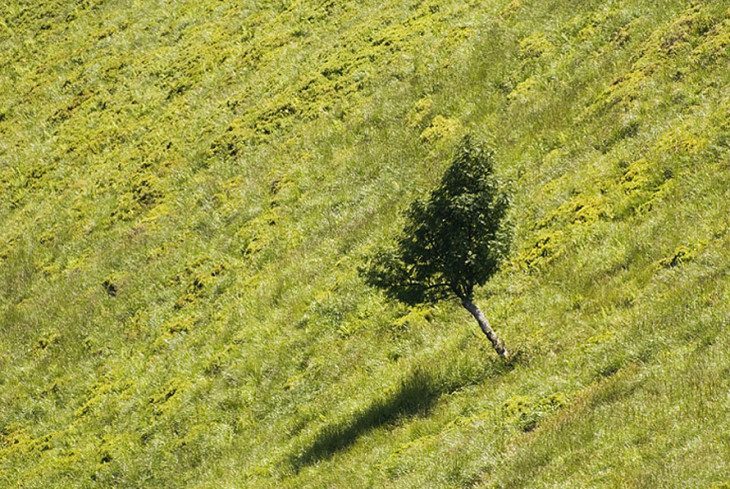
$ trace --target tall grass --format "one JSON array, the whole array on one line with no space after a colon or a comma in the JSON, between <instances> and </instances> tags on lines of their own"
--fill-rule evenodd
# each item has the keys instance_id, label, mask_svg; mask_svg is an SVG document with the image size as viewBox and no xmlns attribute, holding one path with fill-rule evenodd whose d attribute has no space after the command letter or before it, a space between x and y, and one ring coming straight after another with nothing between
<instances>
[{"instance_id":1,"label":"tall grass","mask_svg":"<svg viewBox=\"0 0 730 489\"><path fill-rule=\"evenodd\" d=\"M0 479L7 487L547 487L710 487L728 482L728 407L728 182L727 7L720 1L538 2L270 2L5 2L0 10ZM364 257L400 230L402 209L437 184L455 142L466 131L476 132L497 148L498 171L513 183L517 251L477 299L520 356L509 366L499 363L458 304L411 310L389 303L362 283L356 272Z\"/></svg>"}]
</instances>

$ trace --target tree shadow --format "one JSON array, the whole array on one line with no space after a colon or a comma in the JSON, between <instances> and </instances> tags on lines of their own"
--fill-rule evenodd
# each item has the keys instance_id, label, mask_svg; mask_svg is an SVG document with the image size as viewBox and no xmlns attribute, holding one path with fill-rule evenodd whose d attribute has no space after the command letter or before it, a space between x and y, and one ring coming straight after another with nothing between
<instances>
[{"instance_id":1,"label":"tree shadow","mask_svg":"<svg viewBox=\"0 0 730 489\"><path fill-rule=\"evenodd\" d=\"M387 397L376 401L366 409L358 413L352 418L342 422L330 425L321 430L313 442L299 456L292 460L294 467L298 470L303 467L331 457L334 453L347 448L351 445L362 435L381 426L392 424L403 418L426 414L434 405L443 392L438 383L432 376L420 369L416 369L402 381L394 393Z\"/></svg>"},{"instance_id":2,"label":"tree shadow","mask_svg":"<svg viewBox=\"0 0 730 489\"><path fill-rule=\"evenodd\" d=\"M452 359L451 363L438 368L424 367L416 367L399 383L396 389L385 396L374 401L370 406L347 419L325 426L304 450L289 460L296 471L304 467L332 457L337 452L346 449L356 442L359 437L379 427L394 424L402 419L427 414L442 395L454 392L466 386L478 384L489 378L496 378L507 373L526 360L521 352L517 352L507 361L499 360L495 358L489 361L482 361L477 357L467 355Z\"/></svg>"}]
</instances>

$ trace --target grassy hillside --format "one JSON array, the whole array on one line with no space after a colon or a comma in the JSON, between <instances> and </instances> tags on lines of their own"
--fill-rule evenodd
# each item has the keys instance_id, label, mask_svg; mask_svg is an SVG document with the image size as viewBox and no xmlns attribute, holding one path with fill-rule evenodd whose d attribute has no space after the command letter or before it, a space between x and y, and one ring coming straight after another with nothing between
<instances>
[{"instance_id":1,"label":"grassy hillside","mask_svg":"<svg viewBox=\"0 0 730 489\"><path fill-rule=\"evenodd\" d=\"M10 0L0 5L0 487L726 487L730 482L730 73L730 11L725 1L405 1L401 2L156 0ZM366 287L356 271L371 251L396 236L407 204L436 185L458 138L468 131L488 140L496 150L499 173L511 182L516 241L510 260L476 299L517 356L509 364L499 361L467 313L457 305L407 310Z\"/></svg>"}]
</instances>

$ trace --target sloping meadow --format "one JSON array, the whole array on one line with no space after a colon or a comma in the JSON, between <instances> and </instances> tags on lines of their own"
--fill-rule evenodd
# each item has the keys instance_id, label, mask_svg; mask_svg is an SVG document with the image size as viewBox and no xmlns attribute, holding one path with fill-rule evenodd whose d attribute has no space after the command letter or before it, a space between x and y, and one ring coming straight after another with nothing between
<instances>
[{"instance_id":1,"label":"sloping meadow","mask_svg":"<svg viewBox=\"0 0 730 489\"><path fill-rule=\"evenodd\" d=\"M11 487L483 487L558 486L723 487L730 471L729 339L730 110L728 57L730 11L722 1L536 2L526 1L282 2L54 0L0 5L0 485ZM477 301L516 354L510 362L501 362L458 305L406 310L365 287L357 271L371 251L396 236L407 204L436 185L458 140L468 132L490 141L513 194L514 248L498 276L478 294Z\"/></svg>"}]
</instances>

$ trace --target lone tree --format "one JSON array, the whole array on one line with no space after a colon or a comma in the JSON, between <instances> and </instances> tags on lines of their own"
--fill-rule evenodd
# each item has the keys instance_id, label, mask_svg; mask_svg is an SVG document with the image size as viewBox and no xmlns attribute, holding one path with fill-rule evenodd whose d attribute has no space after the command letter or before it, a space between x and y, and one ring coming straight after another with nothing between
<instances>
[{"instance_id":1,"label":"lone tree","mask_svg":"<svg viewBox=\"0 0 730 489\"><path fill-rule=\"evenodd\" d=\"M475 287L483 285L497 271L500 261L507 254L510 242L510 230L504 219L510 201L493 169L493 151L467 137L462 142L439 185L425 201L419 200L412 203L406 215L407 222L400 237L393 247L378 252L372 256L368 265L362 271L367 284L384 290L386 296L411 306L453 299L458 299L463 306L476 320L498 354L503 358L508 358L508 352L502 341L491 327L487 319L474 302L473 296Z\"/></svg>"}]
</instances>

